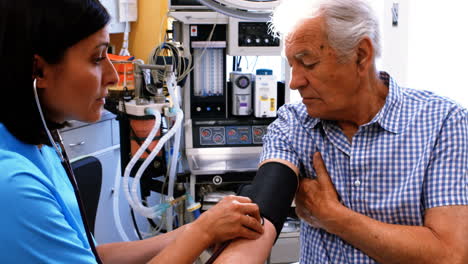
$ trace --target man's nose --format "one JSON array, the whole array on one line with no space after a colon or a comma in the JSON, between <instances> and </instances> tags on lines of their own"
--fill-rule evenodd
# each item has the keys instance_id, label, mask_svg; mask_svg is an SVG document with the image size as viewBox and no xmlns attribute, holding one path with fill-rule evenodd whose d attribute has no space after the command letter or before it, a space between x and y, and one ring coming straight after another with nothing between
<instances>
[{"instance_id":1,"label":"man's nose","mask_svg":"<svg viewBox=\"0 0 468 264\"><path fill-rule=\"evenodd\" d=\"M307 84L307 80L304 73L301 69L299 69L296 67L292 67L291 71L291 75L290 88L294 90L296 90L306 86Z\"/></svg>"}]
</instances>

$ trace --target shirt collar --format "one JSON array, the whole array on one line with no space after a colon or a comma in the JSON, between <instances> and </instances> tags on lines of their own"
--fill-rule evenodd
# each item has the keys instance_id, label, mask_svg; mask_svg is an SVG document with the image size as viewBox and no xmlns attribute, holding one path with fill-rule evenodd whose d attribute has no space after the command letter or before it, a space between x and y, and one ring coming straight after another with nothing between
<instances>
[{"instance_id":1,"label":"shirt collar","mask_svg":"<svg viewBox=\"0 0 468 264\"><path fill-rule=\"evenodd\" d=\"M308 114L306 106L301 101L300 105L300 109L299 113L300 117L300 120L302 120L305 128L309 128L311 129L316 128L317 125L323 121L318 118L316 118L312 117Z\"/></svg>"},{"instance_id":2,"label":"shirt collar","mask_svg":"<svg viewBox=\"0 0 468 264\"><path fill-rule=\"evenodd\" d=\"M370 122L365 125L370 125L376 123L380 125L384 129L390 132L395 133L401 133L405 125L404 119L401 115L402 101L403 99L402 90L393 78L386 72L381 71L379 74L380 79L382 80L389 89L388 95L387 95L384 106Z\"/></svg>"}]
</instances>

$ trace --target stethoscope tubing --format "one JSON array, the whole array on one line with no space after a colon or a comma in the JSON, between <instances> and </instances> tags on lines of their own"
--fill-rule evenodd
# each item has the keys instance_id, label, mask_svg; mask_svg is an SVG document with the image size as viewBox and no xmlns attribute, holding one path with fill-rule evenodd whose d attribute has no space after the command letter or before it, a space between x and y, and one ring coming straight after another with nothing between
<instances>
[{"instance_id":1,"label":"stethoscope tubing","mask_svg":"<svg viewBox=\"0 0 468 264\"><path fill-rule=\"evenodd\" d=\"M42 122L46 133L52 146L53 146L58 156L71 184L72 184L75 196L79 209L82 220L86 233L87 239L93 253L98 264L103 264L98 254L94 240L90 231L85 212L84 207L76 180L63 144L63 141L58 131L56 129L54 134L56 139L55 141L50 131L48 128L42 110L37 91L36 82L36 78L33 81L33 88L35 99ZM59 144L59 146L56 145Z\"/></svg>"}]
</instances>

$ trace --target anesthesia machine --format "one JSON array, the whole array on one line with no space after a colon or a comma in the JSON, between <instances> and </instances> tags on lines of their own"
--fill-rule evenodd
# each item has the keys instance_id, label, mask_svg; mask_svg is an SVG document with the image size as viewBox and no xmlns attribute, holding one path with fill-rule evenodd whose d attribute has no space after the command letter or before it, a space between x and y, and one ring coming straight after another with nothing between
<instances>
[{"instance_id":1,"label":"anesthesia machine","mask_svg":"<svg viewBox=\"0 0 468 264\"><path fill-rule=\"evenodd\" d=\"M267 12L262 12L262 6L270 11L277 1L239 1L225 0L211 1L169 0L169 16L174 20L164 42L153 50L147 64L131 58L116 58L112 61L119 67L127 64L131 70L122 70L123 76L120 90L114 94L114 107L118 117L120 127L122 180L117 180L114 190L123 192L132 210L145 219L151 230L149 236L171 230L195 219L201 211L207 210L226 195L235 194L241 185L250 183L256 173L262 146L262 137L266 134L268 125L275 120L277 109L289 100L289 69L281 54L281 42L270 34ZM297 240L296 220L289 223L295 233L291 239ZM121 238L129 239L122 230ZM115 220L119 226L118 213ZM280 236L277 245L282 241Z\"/></svg>"},{"instance_id":2,"label":"anesthesia machine","mask_svg":"<svg viewBox=\"0 0 468 264\"><path fill-rule=\"evenodd\" d=\"M256 173L262 148L262 138L267 131L267 127L275 120L277 108L290 101L290 95L288 87L290 70L285 60L281 56L282 48L280 40L270 34L267 16L253 18L243 15L233 16L224 11L205 9L194 1L184 1L193 6L179 5L180 1L172 1L170 16L174 19L172 31L174 41L182 44L184 51L188 51L192 57L193 68L183 88L184 130L184 152L188 170L190 193L202 205L201 210L207 210L226 195L235 194L242 185L250 183ZM287 221L281 235L272 251L271 262L276 263L297 261L298 253L298 222L292 207L290 221Z\"/></svg>"}]
</instances>

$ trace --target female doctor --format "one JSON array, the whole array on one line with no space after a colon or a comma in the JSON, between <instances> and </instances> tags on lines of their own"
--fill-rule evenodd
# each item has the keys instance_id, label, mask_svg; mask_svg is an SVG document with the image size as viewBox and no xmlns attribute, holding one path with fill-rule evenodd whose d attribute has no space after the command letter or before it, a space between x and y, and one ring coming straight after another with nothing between
<instances>
[{"instance_id":1,"label":"female doctor","mask_svg":"<svg viewBox=\"0 0 468 264\"><path fill-rule=\"evenodd\" d=\"M107 56L109 37L106 26L110 18L104 7L96 0L0 0L0 77L2 100L0 109L0 263L7 263L127 263L192 263L204 249L213 244L236 238L257 239L263 231L257 206L245 197L229 196L214 207L201 215L197 220L172 232L141 241L105 244L96 246L82 216L66 163L61 161L59 152L52 146L51 139L67 120L78 120L90 123L99 120L109 85L115 84L118 80L116 72ZM41 118L40 109L45 118Z\"/></svg>"}]
</instances>

